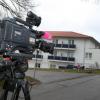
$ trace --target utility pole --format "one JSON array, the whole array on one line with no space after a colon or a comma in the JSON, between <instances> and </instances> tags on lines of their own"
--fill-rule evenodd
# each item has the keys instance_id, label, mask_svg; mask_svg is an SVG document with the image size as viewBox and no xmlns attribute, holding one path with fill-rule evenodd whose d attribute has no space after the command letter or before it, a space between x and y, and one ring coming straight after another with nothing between
<instances>
[{"instance_id":1,"label":"utility pole","mask_svg":"<svg viewBox=\"0 0 100 100\"><path fill-rule=\"evenodd\" d=\"M37 48L36 53L36 60L34 70L34 76L33 76L35 79L36 75L36 69L38 66L37 67L38 62L37 64L38 60L38 57L39 51Z\"/></svg>"}]
</instances>

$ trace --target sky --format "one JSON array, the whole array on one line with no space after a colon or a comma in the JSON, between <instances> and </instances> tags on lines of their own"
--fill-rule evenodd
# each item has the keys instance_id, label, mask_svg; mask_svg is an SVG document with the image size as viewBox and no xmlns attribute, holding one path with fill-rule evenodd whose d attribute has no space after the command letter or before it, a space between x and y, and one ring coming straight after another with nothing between
<instances>
[{"instance_id":1,"label":"sky","mask_svg":"<svg viewBox=\"0 0 100 100\"><path fill-rule=\"evenodd\" d=\"M100 29L100 0L36 0L35 5L36 3L36 7L34 8L34 12L43 18L41 24L38 29L40 30L51 31L72 31L77 32L88 35L93 37L100 42L100 35L99 37Z\"/></svg>"}]
</instances>

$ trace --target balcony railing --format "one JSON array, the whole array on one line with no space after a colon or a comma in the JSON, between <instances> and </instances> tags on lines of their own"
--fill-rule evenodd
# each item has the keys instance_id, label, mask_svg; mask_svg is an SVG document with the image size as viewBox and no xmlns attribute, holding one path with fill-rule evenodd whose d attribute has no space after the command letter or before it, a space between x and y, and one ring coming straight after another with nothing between
<instances>
[{"instance_id":1,"label":"balcony railing","mask_svg":"<svg viewBox=\"0 0 100 100\"><path fill-rule=\"evenodd\" d=\"M51 60L55 60L68 61L73 61L74 63L75 59L74 57L67 57L55 56L48 56L48 59Z\"/></svg>"},{"instance_id":2,"label":"balcony railing","mask_svg":"<svg viewBox=\"0 0 100 100\"><path fill-rule=\"evenodd\" d=\"M55 44L55 47L58 48L70 48L75 49L76 47L76 45L72 44Z\"/></svg>"},{"instance_id":3,"label":"balcony railing","mask_svg":"<svg viewBox=\"0 0 100 100\"><path fill-rule=\"evenodd\" d=\"M33 58L43 59L43 55L35 55L34 53Z\"/></svg>"}]
</instances>

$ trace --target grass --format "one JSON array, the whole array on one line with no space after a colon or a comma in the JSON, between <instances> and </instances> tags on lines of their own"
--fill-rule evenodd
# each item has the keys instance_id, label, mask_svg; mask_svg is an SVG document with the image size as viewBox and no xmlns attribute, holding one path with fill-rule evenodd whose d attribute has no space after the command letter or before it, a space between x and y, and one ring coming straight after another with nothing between
<instances>
[{"instance_id":1,"label":"grass","mask_svg":"<svg viewBox=\"0 0 100 100\"><path fill-rule=\"evenodd\" d=\"M42 83L40 81L36 79L31 77L32 76L26 76L25 78L31 86L36 85L38 85Z\"/></svg>"},{"instance_id":2,"label":"grass","mask_svg":"<svg viewBox=\"0 0 100 100\"><path fill-rule=\"evenodd\" d=\"M56 72L60 72L73 73L82 73L95 74L100 74L100 69L91 69L79 70L79 71L76 69L54 69L48 68L50 69L46 68L41 68L43 69L39 68L36 68L36 70L43 71L47 71ZM29 68L29 70L34 70L34 68Z\"/></svg>"},{"instance_id":3,"label":"grass","mask_svg":"<svg viewBox=\"0 0 100 100\"><path fill-rule=\"evenodd\" d=\"M97 69L93 70L93 73L96 74L100 74L100 69Z\"/></svg>"}]
</instances>

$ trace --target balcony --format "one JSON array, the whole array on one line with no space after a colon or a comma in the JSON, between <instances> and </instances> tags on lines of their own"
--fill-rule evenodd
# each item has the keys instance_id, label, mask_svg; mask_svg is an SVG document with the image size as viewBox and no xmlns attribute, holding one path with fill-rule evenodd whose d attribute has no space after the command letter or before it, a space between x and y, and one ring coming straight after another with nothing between
<instances>
[{"instance_id":1,"label":"balcony","mask_svg":"<svg viewBox=\"0 0 100 100\"><path fill-rule=\"evenodd\" d=\"M55 44L55 49L65 49L72 50L76 50L76 45L72 44Z\"/></svg>"},{"instance_id":2,"label":"balcony","mask_svg":"<svg viewBox=\"0 0 100 100\"><path fill-rule=\"evenodd\" d=\"M32 59L37 59L35 58L39 59L43 59L43 55L36 55L34 54Z\"/></svg>"},{"instance_id":3,"label":"balcony","mask_svg":"<svg viewBox=\"0 0 100 100\"><path fill-rule=\"evenodd\" d=\"M75 58L73 57L67 57L55 56L48 56L48 60L53 61L54 61L67 62L74 62L75 60Z\"/></svg>"}]
</instances>

